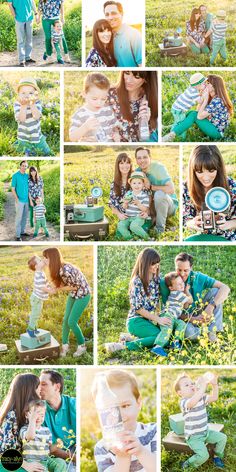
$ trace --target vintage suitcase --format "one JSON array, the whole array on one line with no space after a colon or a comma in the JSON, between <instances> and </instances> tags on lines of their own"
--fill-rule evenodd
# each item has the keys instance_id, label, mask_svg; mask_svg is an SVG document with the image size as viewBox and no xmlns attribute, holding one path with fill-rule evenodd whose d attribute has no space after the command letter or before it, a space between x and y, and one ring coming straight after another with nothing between
<instances>
[{"instance_id":1,"label":"vintage suitcase","mask_svg":"<svg viewBox=\"0 0 236 472\"><path fill-rule=\"evenodd\" d=\"M104 206L95 205L93 206L89 206L81 204L76 204L78 205L69 205L64 207L65 215L65 222L67 223L71 223L75 224L78 222L96 222L103 219L104 215Z\"/></svg>"},{"instance_id":2,"label":"vintage suitcase","mask_svg":"<svg viewBox=\"0 0 236 472\"><path fill-rule=\"evenodd\" d=\"M108 220L105 216L103 220L93 223L83 223L65 224L64 229L65 236L68 236L70 240L82 241L93 240L101 240L105 239L109 232L109 224Z\"/></svg>"},{"instance_id":3,"label":"vintage suitcase","mask_svg":"<svg viewBox=\"0 0 236 472\"><path fill-rule=\"evenodd\" d=\"M31 337L28 333L24 333L20 335L20 339L22 347L25 347L29 349L36 349L50 343L51 339L51 333L48 331L42 329L38 329L39 333L35 337Z\"/></svg>"},{"instance_id":4,"label":"vintage suitcase","mask_svg":"<svg viewBox=\"0 0 236 472\"><path fill-rule=\"evenodd\" d=\"M17 351L21 364L40 364L44 362L50 363L50 360L58 358L60 353L60 345L56 339L51 335L51 342L45 346L34 349L29 349L22 347L20 339L15 341Z\"/></svg>"},{"instance_id":5,"label":"vintage suitcase","mask_svg":"<svg viewBox=\"0 0 236 472\"><path fill-rule=\"evenodd\" d=\"M170 431L162 440L164 446L166 450L173 451L175 451L183 453L192 453L192 451L186 442L184 436L181 436L177 435L172 431ZM224 426L223 424L211 423L208 424L210 430L218 431L219 432L223 430ZM208 448L211 452L212 448L212 445L208 445Z\"/></svg>"},{"instance_id":6,"label":"vintage suitcase","mask_svg":"<svg viewBox=\"0 0 236 472\"><path fill-rule=\"evenodd\" d=\"M171 56L186 55L187 53L187 47L183 42L182 46L178 46L166 48L165 49L163 43L159 43L159 47L161 54L162 58L164 56Z\"/></svg>"}]
</instances>

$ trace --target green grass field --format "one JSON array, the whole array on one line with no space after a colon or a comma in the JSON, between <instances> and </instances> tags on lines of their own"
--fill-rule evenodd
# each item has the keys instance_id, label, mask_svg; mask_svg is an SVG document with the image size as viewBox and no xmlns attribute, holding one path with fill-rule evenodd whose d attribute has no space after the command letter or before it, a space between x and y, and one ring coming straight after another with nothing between
<instances>
[{"instance_id":1,"label":"green grass field","mask_svg":"<svg viewBox=\"0 0 236 472\"><path fill-rule=\"evenodd\" d=\"M219 340L218 344L209 344L207 334L204 332L198 343L194 343L186 340L179 352L169 351L168 357L160 359L155 356L147 349L140 351L119 351L111 355L106 354L103 346L105 342L118 341L120 333L126 331L126 320L129 309L128 287L131 274L137 256L141 250L141 246L103 246L98 248L98 330L99 364L125 364L129 365L136 364L160 364L164 365L175 364L183 365L188 364L197 364L218 365L233 364L235 360L236 346L235 333L236 293L235 295L236 280L235 266L233 262L235 257L235 248L226 246L188 246L187 251L194 256L194 270L199 271L215 278L229 285L231 292L223 307L224 321L224 332L218 335ZM161 257L161 274L163 275L174 269L174 257L187 248L182 246L155 246Z\"/></svg>"},{"instance_id":2,"label":"green grass field","mask_svg":"<svg viewBox=\"0 0 236 472\"><path fill-rule=\"evenodd\" d=\"M110 186L114 176L115 163L117 155L121 152L126 152L133 157L133 164L134 170L136 165L133 148L130 146L111 147L93 146L81 151L79 147L75 148L76 152L71 153L67 153L67 147L65 147L64 186L64 191L65 195L64 204L79 203L83 203L86 196L90 195L93 186L99 186L103 189L103 194L98 203L105 206L105 216L108 218L110 227L108 240L113 240L117 239L115 235L118 219L112 212L108 205L109 200ZM151 149L152 160L157 161L165 165L174 183L177 195L179 194L179 177L178 179L179 162L178 158L179 154L179 150L177 146L163 146L160 148L154 145ZM179 215L177 211L176 215L168 219L167 231L159 237L162 241L168 241L179 240ZM155 231L151 230L149 235L157 237Z\"/></svg>"},{"instance_id":3,"label":"green grass field","mask_svg":"<svg viewBox=\"0 0 236 472\"><path fill-rule=\"evenodd\" d=\"M186 56L165 57L161 57L158 44L162 42L167 32L171 34L179 27L181 27L183 39L186 45L186 23L190 18L191 12L194 7L197 7L201 4L196 4L195 0L189 0L186 5L183 0L168 1L170 0L160 0L157 2L154 0L146 0L146 66L179 67L185 66L198 67L209 67L210 63L210 55L201 54L199 55L194 55L188 46L188 51ZM223 9L227 11L227 21L228 27L226 35L226 41L228 54L228 58L225 62L218 56L215 63L216 67L226 66L231 67L236 65L235 46L235 39L236 31L235 24L236 10L235 3L230 0L216 0L213 2L207 2L208 11L215 15L218 10Z\"/></svg>"},{"instance_id":4,"label":"green grass field","mask_svg":"<svg viewBox=\"0 0 236 472\"><path fill-rule=\"evenodd\" d=\"M169 132L174 121L171 111L171 107L176 99L189 85L190 76L195 72L193 71L173 71L169 72L163 72L162 77L162 137ZM236 102L236 81L235 76L232 72L226 71L211 71L205 70L201 72L207 77L207 75L212 73L220 75L224 80L230 98L234 107ZM208 142L212 140L206 135L204 135L195 125L187 131L187 135L186 142ZM225 130L224 135L219 141L230 142L236 140L236 117L233 115L228 126ZM176 137L174 141L181 141L181 137Z\"/></svg>"},{"instance_id":5,"label":"green grass field","mask_svg":"<svg viewBox=\"0 0 236 472\"><path fill-rule=\"evenodd\" d=\"M236 371L232 369L224 369L213 369L212 372L219 376L219 396L218 400L207 407L208 412L209 422L214 423L224 423L224 428L223 432L228 436L225 452L225 459L224 457L225 466L224 470L227 472L234 472L235 468L235 443L236 437L235 433L236 395ZM169 414L180 413L179 401L180 399L175 392L173 388L173 384L175 380L183 371L182 369L166 369L162 371L162 394L161 398L162 404L161 416L162 438L170 431L169 420ZM162 472L179 472L181 469L181 463L189 457L189 455L165 450L162 445ZM186 369L185 371L194 380L208 370L205 369ZM198 469L205 472L212 472L217 470L210 460Z\"/></svg>"},{"instance_id":6,"label":"green grass field","mask_svg":"<svg viewBox=\"0 0 236 472\"><path fill-rule=\"evenodd\" d=\"M97 468L94 459L94 454L93 452L96 442L101 439L101 432L95 406L91 394L91 385L97 369L86 369L81 372L80 384L81 388L81 466L81 472L96 472ZM154 369L143 369L133 368L131 370L137 378L142 400L142 407L137 421L147 423L156 421L156 373Z\"/></svg>"},{"instance_id":7,"label":"green grass field","mask_svg":"<svg viewBox=\"0 0 236 472\"><path fill-rule=\"evenodd\" d=\"M27 262L29 258L35 254L41 255L46 246L2 246L0 249L0 320L1 324L0 343L6 343L9 350L6 354L1 353L1 364L19 364L14 341L19 338L20 334L25 332L27 328L27 322L30 311L30 296L32 292L33 284L33 273L28 268ZM93 300L80 318L79 324L87 341L87 352L77 360L71 356L76 349L76 341L72 332L70 337L71 349L70 354L65 358L59 358L54 361L50 360L50 364L93 364ZM42 315L39 321L39 327L50 331L53 336L61 343L62 322L66 300L66 293L60 292L59 294L52 296L44 304ZM62 246L61 251L64 259L79 267L85 275L91 287L93 286L93 252L91 246L75 247L77 246Z\"/></svg>"}]
</instances>

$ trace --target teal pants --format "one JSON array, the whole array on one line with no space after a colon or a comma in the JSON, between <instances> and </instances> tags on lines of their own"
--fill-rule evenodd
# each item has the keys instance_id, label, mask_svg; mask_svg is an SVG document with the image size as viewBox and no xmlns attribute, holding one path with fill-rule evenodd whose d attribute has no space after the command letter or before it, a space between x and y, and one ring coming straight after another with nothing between
<instances>
[{"instance_id":1,"label":"teal pants","mask_svg":"<svg viewBox=\"0 0 236 472\"><path fill-rule=\"evenodd\" d=\"M32 330L36 329L37 325L37 322L41 315L43 307L43 300L42 300L37 297L32 293L31 297L30 298L31 307L31 311L29 319L29 329Z\"/></svg>"},{"instance_id":2,"label":"teal pants","mask_svg":"<svg viewBox=\"0 0 236 472\"><path fill-rule=\"evenodd\" d=\"M60 18L56 18L54 19L44 19L42 20L42 24L44 32L45 38L45 47L46 51L45 52L47 56L51 56L53 51L52 47L51 34L51 26L54 25L55 20L59 19Z\"/></svg>"},{"instance_id":3,"label":"teal pants","mask_svg":"<svg viewBox=\"0 0 236 472\"><path fill-rule=\"evenodd\" d=\"M194 54L202 54L200 53L209 54L210 52L210 51L207 45L206 45L202 47L201 48L196 46L195 44L191 43L190 45L191 49Z\"/></svg>"},{"instance_id":4,"label":"teal pants","mask_svg":"<svg viewBox=\"0 0 236 472\"><path fill-rule=\"evenodd\" d=\"M197 468L203 464L207 461L209 457L209 453L207 448L207 444L215 444L214 453L217 457L223 458L225 446L227 441L227 437L224 433L211 430L208 430L207 433L203 434L194 435L189 438L186 441L189 447L193 450L195 454L188 459L187 462L188 465Z\"/></svg>"},{"instance_id":5,"label":"teal pants","mask_svg":"<svg viewBox=\"0 0 236 472\"><path fill-rule=\"evenodd\" d=\"M140 217L130 217L128 218L123 220L119 220L117 228L122 237L123 238L127 241L132 239L132 234L138 236L143 239L145 240L149 240L149 236L146 232L142 227L145 221L145 219Z\"/></svg>"},{"instance_id":6,"label":"teal pants","mask_svg":"<svg viewBox=\"0 0 236 472\"><path fill-rule=\"evenodd\" d=\"M182 121L173 127L173 130L176 135L179 136L181 135L195 124L196 124L201 131L207 136L215 140L221 139L222 137L221 133L218 130L214 124L212 123L207 119L203 119L199 120L197 117L198 112L196 111L190 111L186 116L186 118Z\"/></svg>"},{"instance_id":7,"label":"teal pants","mask_svg":"<svg viewBox=\"0 0 236 472\"><path fill-rule=\"evenodd\" d=\"M213 40L212 49L212 53L210 59L210 64L213 65L218 54L225 60L227 59L226 41L225 39L221 39L221 40L216 42L214 41Z\"/></svg>"},{"instance_id":8,"label":"teal pants","mask_svg":"<svg viewBox=\"0 0 236 472\"><path fill-rule=\"evenodd\" d=\"M33 228L34 226L34 218L33 209L34 207L29 204L30 220L30 227ZM35 207L35 202L33 199L33 203Z\"/></svg>"},{"instance_id":9,"label":"teal pants","mask_svg":"<svg viewBox=\"0 0 236 472\"><path fill-rule=\"evenodd\" d=\"M176 110L172 107L171 111L174 119L174 123L171 128L171 131L173 131L173 126L183 121L186 117L186 112L180 110ZM183 133L182 133L181 137L184 141L186 138L186 132L185 132Z\"/></svg>"},{"instance_id":10,"label":"teal pants","mask_svg":"<svg viewBox=\"0 0 236 472\"><path fill-rule=\"evenodd\" d=\"M38 156L36 155L44 156L48 156L53 155L46 141L46 137L42 135L40 140L39 143L32 143L29 141L17 140L15 144L17 152L23 153L30 156Z\"/></svg>"},{"instance_id":11,"label":"teal pants","mask_svg":"<svg viewBox=\"0 0 236 472\"><path fill-rule=\"evenodd\" d=\"M69 335L71 329L73 332L79 345L81 345L85 342L83 334L78 324L79 320L87 306L91 297L90 293L84 297L79 299L72 298L70 294L67 299L66 307L64 316L63 320L62 333L62 344L67 344L69 340Z\"/></svg>"},{"instance_id":12,"label":"teal pants","mask_svg":"<svg viewBox=\"0 0 236 472\"><path fill-rule=\"evenodd\" d=\"M128 318L127 324L127 328L130 333L140 339L130 342L126 342L126 346L129 350L134 351L141 350L145 347L153 347L156 338L160 331L159 327L155 325L150 321L141 316L129 319Z\"/></svg>"},{"instance_id":13,"label":"teal pants","mask_svg":"<svg viewBox=\"0 0 236 472\"><path fill-rule=\"evenodd\" d=\"M172 337L176 340L183 341L185 333L186 325L184 321L180 319L175 318L171 316L167 313L163 313L160 317L167 317L171 319L172 324L167 326L160 326L160 332L156 338L154 344L163 347L167 346L171 337Z\"/></svg>"},{"instance_id":14,"label":"teal pants","mask_svg":"<svg viewBox=\"0 0 236 472\"><path fill-rule=\"evenodd\" d=\"M47 237L49 236L49 233L46 224L46 219L44 216L43 218L37 219L35 225L33 237L37 237L39 229L42 228L43 228L44 232Z\"/></svg>"},{"instance_id":15,"label":"teal pants","mask_svg":"<svg viewBox=\"0 0 236 472\"><path fill-rule=\"evenodd\" d=\"M61 44L59 41L56 43L54 43L54 45L57 55L57 60L63 59L62 58ZM63 49L65 54L68 54L68 48L66 40L64 36L63 36L61 41L62 43Z\"/></svg>"},{"instance_id":16,"label":"teal pants","mask_svg":"<svg viewBox=\"0 0 236 472\"><path fill-rule=\"evenodd\" d=\"M196 234L188 237L183 240L185 241L215 241L230 242L224 237L219 235L215 235L203 233L204 234Z\"/></svg>"}]
</instances>

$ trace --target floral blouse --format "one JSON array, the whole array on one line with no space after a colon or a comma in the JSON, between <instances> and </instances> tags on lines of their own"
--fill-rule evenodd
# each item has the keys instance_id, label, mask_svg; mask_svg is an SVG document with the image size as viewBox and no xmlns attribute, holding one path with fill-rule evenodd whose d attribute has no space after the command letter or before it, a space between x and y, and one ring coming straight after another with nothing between
<instances>
[{"instance_id":1,"label":"floral blouse","mask_svg":"<svg viewBox=\"0 0 236 472\"><path fill-rule=\"evenodd\" d=\"M89 294L90 294L91 290L85 277L81 271L79 269L72 265L68 263L66 263L60 268L60 272L59 273L63 282L66 286L71 286L72 289L70 293L71 297L78 299L83 298Z\"/></svg>"},{"instance_id":2,"label":"floral blouse","mask_svg":"<svg viewBox=\"0 0 236 472\"><path fill-rule=\"evenodd\" d=\"M94 48L93 47L90 51L86 60L86 67L107 67L107 65L103 60L96 49Z\"/></svg>"},{"instance_id":3,"label":"floral blouse","mask_svg":"<svg viewBox=\"0 0 236 472\"><path fill-rule=\"evenodd\" d=\"M142 308L150 312L154 312L159 303L159 286L160 280L159 276L154 276L150 282L148 288L149 295L146 294L144 290L143 284L139 276L135 276L130 294L130 310L128 314L128 319L139 317L142 316L136 312Z\"/></svg>"},{"instance_id":4,"label":"floral blouse","mask_svg":"<svg viewBox=\"0 0 236 472\"><path fill-rule=\"evenodd\" d=\"M219 132L223 135L225 129L228 125L229 124L230 116L227 108L224 104L221 98L215 96L211 101L209 105L206 106L205 110L209 112L211 114L208 118L209 121L217 128Z\"/></svg>"},{"instance_id":5,"label":"floral blouse","mask_svg":"<svg viewBox=\"0 0 236 472\"><path fill-rule=\"evenodd\" d=\"M64 0L46 0L46 2L42 0L39 0L38 10L41 12L44 20L47 19L55 19L60 17L60 12L61 6Z\"/></svg>"},{"instance_id":6,"label":"floral blouse","mask_svg":"<svg viewBox=\"0 0 236 472\"><path fill-rule=\"evenodd\" d=\"M2 425L0 427L0 454L1 454L8 449L12 448L15 449L21 449L21 445L18 439L18 436L19 432L17 423L15 410L10 410L7 414L3 421Z\"/></svg>"},{"instance_id":7,"label":"floral blouse","mask_svg":"<svg viewBox=\"0 0 236 472\"><path fill-rule=\"evenodd\" d=\"M125 213L125 210L122 205L123 198L126 192L126 187L122 186L121 187L121 194L120 196L116 195L115 191L114 190L114 181L113 181L110 188L109 206L112 207L116 208L119 212Z\"/></svg>"},{"instance_id":8,"label":"floral blouse","mask_svg":"<svg viewBox=\"0 0 236 472\"><path fill-rule=\"evenodd\" d=\"M190 21L187 21L186 26L186 35L192 37L197 43L201 43L204 39L204 35L206 32L205 22L202 18L202 20L200 20L198 28L196 26L196 24L195 24L193 32L190 25Z\"/></svg>"},{"instance_id":9,"label":"floral blouse","mask_svg":"<svg viewBox=\"0 0 236 472\"><path fill-rule=\"evenodd\" d=\"M40 196L41 197L43 193L44 183L42 177L39 177L38 179L38 183L37 183L33 181L29 178L28 181L29 195L30 193L31 198L36 199L36 197Z\"/></svg>"},{"instance_id":10,"label":"floral blouse","mask_svg":"<svg viewBox=\"0 0 236 472\"><path fill-rule=\"evenodd\" d=\"M185 181L183 191L183 224L185 227L188 221L198 215L198 213L194 205L191 200L186 182ZM231 197L231 201L230 208L226 216L226 220L229 220L236 216L236 181L228 176L227 179L229 188L229 192ZM205 230L204 233L207 234L212 234L219 235L224 237L230 241L236 241L236 230L221 230L217 226L215 230Z\"/></svg>"}]
</instances>

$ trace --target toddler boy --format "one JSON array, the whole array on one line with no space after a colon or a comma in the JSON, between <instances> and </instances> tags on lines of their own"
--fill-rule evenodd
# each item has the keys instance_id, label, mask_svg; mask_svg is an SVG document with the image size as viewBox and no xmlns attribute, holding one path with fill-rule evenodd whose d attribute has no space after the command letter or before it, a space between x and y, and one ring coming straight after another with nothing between
<instances>
[{"instance_id":1,"label":"toddler boy","mask_svg":"<svg viewBox=\"0 0 236 472\"><path fill-rule=\"evenodd\" d=\"M65 62L70 62L70 58L69 56L67 43L64 34L62 24L60 20L55 20L54 24L52 26L51 36L53 44L57 54L57 62L64 65L64 61L62 57L62 47L65 54Z\"/></svg>"},{"instance_id":2,"label":"toddler boy","mask_svg":"<svg viewBox=\"0 0 236 472\"><path fill-rule=\"evenodd\" d=\"M223 10L219 10L216 14L216 19L213 20L211 26L210 30L206 33L205 37L208 37L211 33L212 35L212 53L210 59L210 64L213 65L218 54L225 60L227 59L226 40L226 36L227 24L225 20L226 16L226 12Z\"/></svg>"},{"instance_id":3,"label":"toddler boy","mask_svg":"<svg viewBox=\"0 0 236 472\"><path fill-rule=\"evenodd\" d=\"M42 203L42 199L39 195L35 200L36 204L33 208L34 220L35 225L33 237L37 237L39 229L42 227L47 238L48 236L49 238L49 233L46 224L46 217L45 219L46 208L44 204Z\"/></svg>"}]
</instances>

